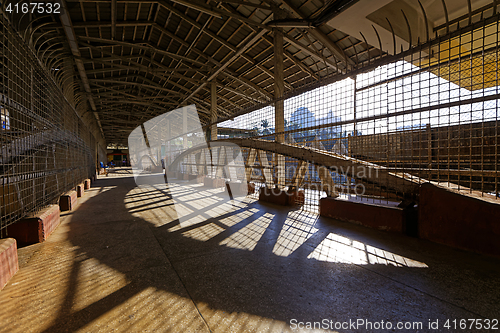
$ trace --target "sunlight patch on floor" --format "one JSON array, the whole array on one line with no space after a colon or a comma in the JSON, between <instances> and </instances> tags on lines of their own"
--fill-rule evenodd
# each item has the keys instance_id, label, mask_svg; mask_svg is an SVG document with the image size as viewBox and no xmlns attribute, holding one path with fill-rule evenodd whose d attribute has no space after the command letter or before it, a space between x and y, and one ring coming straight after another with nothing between
<instances>
[{"instance_id":1,"label":"sunlight patch on floor","mask_svg":"<svg viewBox=\"0 0 500 333\"><path fill-rule=\"evenodd\" d=\"M255 214L259 212L259 210L255 208L249 208L251 209L241 211L241 212L229 216L225 218L220 219L219 222L229 227L231 227L246 219Z\"/></svg>"},{"instance_id":2,"label":"sunlight patch on floor","mask_svg":"<svg viewBox=\"0 0 500 333\"><path fill-rule=\"evenodd\" d=\"M290 325L288 322L276 319L256 315L240 311L228 311L212 307L204 302L199 302L197 305L207 322L207 323L213 332L241 333L246 332L252 333L265 332L294 332L290 329ZM320 331L324 333L328 331ZM310 332L314 333L315 331Z\"/></svg>"},{"instance_id":3,"label":"sunlight patch on floor","mask_svg":"<svg viewBox=\"0 0 500 333\"><path fill-rule=\"evenodd\" d=\"M223 199L216 196L210 193L198 192L191 192L191 193L178 197L174 195L174 200L175 204L180 203L192 206L195 209L202 209L209 206L216 204Z\"/></svg>"},{"instance_id":4,"label":"sunlight patch on floor","mask_svg":"<svg viewBox=\"0 0 500 333\"><path fill-rule=\"evenodd\" d=\"M77 312L97 302L127 285L128 283L125 274L119 272L100 262L94 258L90 258L82 261L75 261L73 265L77 265L78 274L76 282L77 286L71 311ZM100 284L95 284L97 280Z\"/></svg>"},{"instance_id":5,"label":"sunlight patch on floor","mask_svg":"<svg viewBox=\"0 0 500 333\"><path fill-rule=\"evenodd\" d=\"M175 203L175 207L179 220L181 217L185 217L188 215L193 213L194 211L195 210L191 209L185 205L180 203Z\"/></svg>"},{"instance_id":6,"label":"sunlight patch on floor","mask_svg":"<svg viewBox=\"0 0 500 333\"><path fill-rule=\"evenodd\" d=\"M194 229L183 232L182 235L186 237L194 239L200 241L207 241L225 230L225 229L213 223L209 223L198 227Z\"/></svg>"},{"instance_id":7,"label":"sunlight patch on floor","mask_svg":"<svg viewBox=\"0 0 500 333\"><path fill-rule=\"evenodd\" d=\"M319 217L317 215L301 211L293 211L288 213L288 215L283 225L282 229L272 252L276 255L286 257L290 255L305 242L315 233L319 230L313 227Z\"/></svg>"},{"instance_id":8,"label":"sunlight patch on floor","mask_svg":"<svg viewBox=\"0 0 500 333\"><path fill-rule=\"evenodd\" d=\"M225 245L228 247L252 251L255 247L266 230L272 221L275 215L276 214L266 213L264 215L258 218L254 221L244 227L237 232L233 234L219 243L219 245Z\"/></svg>"},{"instance_id":9,"label":"sunlight patch on floor","mask_svg":"<svg viewBox=\"0 0 500 333\"><path fill-rule=\"evenodd\" d=\"M225 228L215 223L203 224L206 220L202 215L198 215L185 222L183 222L169 229L169 231L176 231L200 223L203 225L201 225L193 229L183 232L182 235L186 237L201 241L207 241L226 230ZM232 209L228 210L224 209L223 214L219 214L216 216L227 215L228 216L217 221L227 227L231 227L241 222L259 212L259 210L255 208L251 208L248 210L240 210L235 207L228 207ZM239 214L235 212L239 210Z\"/></svg>"},{"instance_id":10,"label":"sunlight patch on floor","mask_svg":"<svg viewBox=\"0 0 500 333\"><path fill-rule=\"evenodd\" d=\"M424 263L420 262L380 249L365 244L333 233L330 233L316 248L307 258L330 262L357 264L363 265L374 264L393 265L397 267L410 267L427 268L428 266Z\"/></svg>"},{"instance_id":11,"label":"sunlight patch on floor","mask_svg":"<svg viewBox=\"0 0 500 333\"><path fill-rule=\"evenodd\" d=\"M102 186L104 187L100 187L99 190L99 194L103 193L110 190L114 189L118 186Z\"/></svg>"},{"instance_id":12,"label":"sunlight patch on floor","mask_svg":"<svg viewBox=\"0 0 500 333\"><path fill-rule=\"evenodd\" d=\"M174 293L168 292L152 287L147 287L131 297L105 312L79 329L77 332L88 332L93 331L108 332L112 330L122 332L171 331L177 331L192 332L204 329L204 324L192 304L189 300Z\"/></svg>"},{"instance_id":13,"label":"sunlight patch on floor","mask_svg":"<svg viewBox=\"0 0 500 333\"><path fill-rule=\"evenodd\" d=\"M208 215L208 217L214 218L222 216L226 214L231 213L235 210L235 208L232 203L233 202L224 202L204 212L204 214Z\"/></svg>"},{"instance_id":14,"label":"sunlight patch on floor","mask_svg":"<svg viewBox=\"0 0 500 333\"><path fill-rule=\"evenodd\" d=\"M182 219L182 222L180 222L176 225L168 229L168 232L174 232L190 226L192 226L202 222L206 221L206 217L205 217L201 215L197 215L195 214L194 216L188 219Z\"/></svg>"}]
</instances>

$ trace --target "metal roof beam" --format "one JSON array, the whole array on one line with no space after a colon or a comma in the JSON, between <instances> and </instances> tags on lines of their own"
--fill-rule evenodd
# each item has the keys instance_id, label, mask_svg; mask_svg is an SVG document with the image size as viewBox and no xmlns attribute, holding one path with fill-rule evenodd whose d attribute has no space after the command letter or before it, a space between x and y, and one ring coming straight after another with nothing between
<instances>
[{"instance_id":1,"label":"metal roof beam","mask_svg":"<svg viewBox=\"0 0 500 333\"><path fill-rule=\"evenodd\" d=\"M178 92L159 86L153 81L140 77L145 81L149 81L149 84L137 83L139 82L119 81L118 79L123 77L115 77L117 78L109 79L90 79L89 82L98 82L116 84L132 85L133 86L144 87L149 88L154 90L158 90L166 92L170 94L179 95L183 95L182 93Z\"/></svg>"},{"instance_id":2,"label":"metal roof beam","mask_svg":"<svg viewBox=\"0 0 500 333\"><path fill-rule=\"evenodd\" d=\"M81 80L83 86L90 104L99 127L104 138L104 132L97 113L95 103L93 99L88 80L83 63L79 58L81 57L80 51L78 47L78 44L74 30L67 6L65 0L62 0L61 3L63 8L59 16L64 30L67 38L67 40L74 58Z\"/></svg>"},{"instance_id":3,"label":"metal roof beam","mask_svg":"<svg viewBox=\"0 0 500 333\"><path fill-rule=\"evenodd\" d=\"M346 56L343 50L339 47L322 31L317 27L308 27L307 30L334 55L347 69L349 66L356 66L355 62ZM305 15L297 8L292 4L290 0L280 0L289 7L294 14L300 19L306 19Z\"/></svg>"},{"instance_id":4,"label":"metal roof beam","mask_svg":"<svg viewBox=\"0 0 500 333\"><path fill-rule=\"evenodd\" d=\"M218 86L225 90L226 90L242 97L248 100L253 102L257 102L262 103L267 101L261 99L255 98L238 90L234 89L233 89L230 87L221 83L222 82L217 82Z\"/></svg>"},{"instance_id":5,"label":"metal roof beam","mask_svg":"<svg viewBox=\"0 0 500 333\"><path fill-rule=\"evenodd\" d=\"M116 34L117 18L117 0L111 0L111 31L112 31L111 35L113 40L116 38Z\"/></svg>"},{"instance_id":6,"label":"metal roof beam","mask_svg":"<svg viewBox=\"0 0 500 333\"><path fill-rule=\"evenodd\" d=\"M116 45L125 46L133 48L141 49L160 54L162 54L169 57L174 58L180 59L185 61L203 66L207 64L200 62L193 59L178 55L178 54L162 50L155 47L146 42L141 43L141 44L111 40L103 38L83 36L79 36L79 39L81 39L93 42L99 42Z\"/></svg>"},{"instance_id":7,"label":"metal roof beam","mask_svg":"<svg viewBox=\"0 0 500 333\"><path fill-rule=\"evenodd\" d=\"M257 85L243 78L239 78L239 75L233 71L228 69L224 72L233 79L238 81L242 84L256 91L263 96L272 99L272 95ZM190 18L172 6L165 2L160 3L170 12L173 13L185 21L200 29L203 27L200 23ZM237 52L237 48L229 43L225 40L208 29L203 29L202 33L206 34L210 37L228 48L234 52ZM153 27L161 31L185 46L188 48L190 44L157 24L153 24ZM221 65L219 62L195 48L191 49L200 56L217 65ZM247 60L252 58L243 55ZM272 73L268 73L272 78Z\"/></svg>"},{"instance_id":8,"label":"metal roof beam","mask_svg":"<svg viewBox=\"0 0 500 333\"><path fill-rule=\"evenodd\" d=\"M192 47L192 50L201 56L207 58L207 55L201 51L193 47L188 43L170 32L159 25L155 23L153 27L159 30L177 41L187 47ZM237 53L238 47L234 46L216 34L206 28L201 31L206 34L232 51ZM249 62L266 73L272 78L273 77L273 73L263 66L262 66L254 59L248 55L242 54L242 57ZM183 19L186 20L194 26L202 30L202 25L199 23L187 17L181 13L175 13Z\"/></svg>"},{"instance_id":9,"label":"metal roof beam","mask_svg":"<svg viewBox=\"0 0 500 333\"><path fill-rule=\"evenodd\" d=\"M142 26L149 26L153 24L153 22L149 21L118 21L114 20L116 21L89 21L73 23L73 27L76 28L80 28L103 27L111 27L115 26L115 32L117 27Z\"/></svg>"},{"instance_id":10,"label":"metal roof beam","mask_svg":"<svg viewBox=\"0 0 500 333\"><path fill-rule=\"evenodd\" d=\"M165 108L164 106L149 102L135 99L101 99L101 105L126 104L133 104L146 106L164 110ZM171 105L175 105L175 103L173 102L164 102L161 104Z\"/></svg>"},{"instance_id":11,"label":"metal roof beam","mask_svg":"<svg viewBox=\"0 0 500 333\"><path fill-rule=\"evenodd\" d=\"M296 40L292 36L287 33L284 33L284 39L288 41L288 42L302 51L307 54L320 61L324 62L329 66L336 70L337 72L341 73L345 73L345 70L340 69L337 64L332 62L331 60L327 59L323 56L312 50L307 46Z\"/></svg>"},{"instance_id":12,"label":"metal roof beam","mask_svg":"<svg viewBox=\"0 0 500 333\"><path fill-rule=\"evenodd\" d=\"M219 18L223 18L223 16L228 16L259 28L264 29L270 31L272 28L264 24L262 24L247 18L237 13L231 12L214 7L205 5L194 0L170 0L174 2L181 4L185 6L199 11L213 16ZM161 5L163 5L167 2L164 0L160 0L157 2Z\"/></svg>"},{"instance_id":13,"label":"metal roof beam","mask_svg":"<svg viewBox=\"0 0 500 333\"><path fill-rule=\"evenodd\" d=\"M233 0L214 0L214 1L223 3L227 3L241 5L253 7L266 10L272 10L272 7L268 5L258 4L249 1Z\"/></svg>"},{"instance_id":14,"label":"metal roof beam","mask_svg":"<svg viewBox=\"0 0 500 333\"><path fill-rule=\"evenodd\" d=\"M209 82L216 78L219 73L221 72L234 61L244 52L250 47L268 31L266 30L262 30L257 33L249 40L250 36L247 39L246 43L228 60L213 73L209 77L206 81ZM203 83L188 96L183 100L182 104L183 104L192 97L207 84Z\"/></svg>"}]
</instances>

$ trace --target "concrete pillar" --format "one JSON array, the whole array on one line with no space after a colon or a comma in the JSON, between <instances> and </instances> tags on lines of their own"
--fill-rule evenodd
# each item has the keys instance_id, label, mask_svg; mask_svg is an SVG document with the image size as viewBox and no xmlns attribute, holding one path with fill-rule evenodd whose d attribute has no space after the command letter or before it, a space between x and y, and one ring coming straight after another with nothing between
<instances>
[{"instance_id":1,"label":"concrete pillar","mask_svg":"<svg viewBox=\"0 0 500 333\"><path fill-rule=\"evenodd\" d=\"M284 94L283 53L283 34L280 29L276 28L274 30L274 57L275 61L274 72L274 94L276 99L279 99L275 103L275 119L276 141L282 143L284 142L284 100L282 99Z\"/></svg>"},{"instance_id":2,"label":"concrete pillar","mask_svg":"<svg viewBox=\"0 0 500 333\"><path fill-rule=\"evenodd\" d=\"M273 29L274 35L274 57L275 61L274 72L274 91L276 100L275 105L275 138L276 142L283 143L284 141L284 102L283 97L284 93L283 54L283 34L281 30L277 28ZM275 154L275 161L277 169L277 180L279 188L285 186L285 158L281 155Z\"/></svg>"},{"instance_id":3,"label":"concrete pillar","mask_svg":"<svg viewBox=\"0 0 500 333\"><path fill-rule=\"evenodd\" d=\"M217 119L217 100L216 87L216 83L212 82L210 86L211 90L211 123L213 123L218 120ZM213 124L212 126L211 124L211 129L210 140L213 141L217 140L217 124Z\"/></svg>"},{"instance_id":4,"label":"concrete pillar","mask_svg":"<svg viewBox=\"0 0 500 333\"><path fill-rule=\"evenodd\" d=\"M167 149L169 158L169 162L173 162L171 161L170 161L172 149L172 134L171 125L171 121L169 120L167 124L168 131L167 134L169 139L167 145Z\"/></svg>"},{"instance_id":5,"label":"concrete pillar","mask_svg":"<svg viewBox=\"0 0 500 333\"><path fill-rule=\"evenodd\" d=\"M188 124L187 117L187 109L185 106L183 109L183 148L186 149L188 148L187 139Z\"/></svg>"},{"instance_id":6,"label":"concrete pillar","mask_svg":"<svg viewBox=\"0 0 500 333\"><path fill-rule=\"evenodd\" d=\"M357 136L357 75L354 75L353 78L354 82L353 97L353 114L354 126L353 135L356 136Z\"/></svg>"}]
</instances>

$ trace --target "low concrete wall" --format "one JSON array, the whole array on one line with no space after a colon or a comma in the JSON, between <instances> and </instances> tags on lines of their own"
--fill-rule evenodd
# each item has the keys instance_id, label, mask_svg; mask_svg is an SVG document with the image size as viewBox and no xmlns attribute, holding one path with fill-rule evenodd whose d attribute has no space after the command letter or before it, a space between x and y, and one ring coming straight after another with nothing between
<instances>
[{"instance_id":1,"label":"low concrete wall","mask_svg":"<svg viewBox=\"0 0 500 333\"><path fill-rule=\"evenodd\" d=\"M296 206L296 205L300 206L304 204L304 191L299 191L291 190L287 191L280 189L264 187L259 188L259 201L261 201L284 206Z\"/></svg>"},{"instance_id":2,"label":"low concrete wall","mask_svg":"<svg viewBox=\"0 0 500 333\"><path fill-rule=\"evenodd\" d=\"M229 188L226 185L226 189L229 191L227 192L231 191L231 195L240 197L241 196L246 196L249 194L253 194L255 191L255 185L251 183L243 182L245 183L228 182Z\"/></svg>"},{"instance_id":3,"label":"low concrete wall","mask_svg":"<svg viewBox=\"0 0 500 333\"><path fill-rule=\"evenodd\" d=\"M203 182L205 187L214 188L218 188L225 187L226 185L226 183L224 179L212 178L208 177L204 177L204 182Z\"/></svg>"},{"instance_id":4,"label":"low concrete wall","mask_svg":"<svg viewBox=\"0 0 500 333\"><path fill-rule=\"evenodd\" d=\"M254 194L255 192L255 188L256 188L254 183L248 182L248 194L251 195L249 194Z\"/></svg>"},{"instance_id":5,"label":"low concrete wall","mask_svg":"<svg viewBox=\"0 0 500 333\"><path fill-rule=\"evenodd\" d=\"M7 227L7 232L9 236L16 239L20 246L23 246L37 243L45 241L60 223L60 210L58 205L51 205L35 215L24 218L17 222Z\"/></svg>"},{"instance_id":6,"label":"low concrete wall","mask_svg":"<svg viewBox=\"0 0 500 333\"><path fill-rule=\"evenodd\" d=\"M304 205L305 201L305 192L301 190L297 191L288 191L289 199L288 204L291 206L300 206Z\"/></svg>"},{"instance_id":7,"label":"low concrete wall","mask_svg":"<svg viewBox=\"0 0 500 333\"><path fill-rule=\"evenodd\" d=\"M461 194L453 190L426 183L421 186L419 208L419 237L454 247L491 255L500 256L500 199L491 201Z\"/></svg>"},{"instance_id":8,"label":"low concrete wall","mask_svg":"<svg viewBox=\"0 0 500 333\"><path fill-rule=\"evenodd\" d=\"M321 198L319 203L320 215L361 225L387 231L402 233L405 229L406 214L403 208L356 202L328 197L326 198Z\"/></svg>"},{"instance_id":9,"label":"low concrete wall","mask_svg":"<svg viewBox=\"0 0 500 333\"><path fill-rule=\"evenodd\" d=\"M199 175L191 174L187 174L188 180L193 181L191 180L196 180L200 177Z\"/></svg>"},{"instance_id":10,"label":"low concrete wall","mask_svg":"<svg viewBox=\"0 0 500 333\"><path fill-rule=\"evenodd\" d=\"M61 211L65 211L72 210L75 206L77 202L77 192L73 190L72 190L68 192L67 193L60 196L59 205Z\"/></svg>"},{"instance_id":11,"label":"low concrete wall","mask_svg":"<svg viewBox=\"0 0 500 333\"><path fill-rule=\"evenodd\" d=\"M284 190L278 189L273 189L266 187L261 187L259 190L259 201L267 202L270 203L283 206L287 206L288 204L288 197Z\"/></svg>"},{"instance_id":12,"label":"low concrete wall","mask_svg":"<svg viewBox=\"0 0 500 333\"><path fill-rule=\"evenodd\" d=\"M198 184L200 183L204 183L205 176L201 175L190 175L190 179L189 182L192 183Z\"/></svg>"},{"instance_id":13,"label":"low concrete wall","mask_svg":"<svg viewBox=\"0 0 500 333\"><path fill-rule=\"evenodd\" d=\"M178 171L175 174L177 179L180 180L188 180L190 179L190 175L189 174Z\"/></svg>"},{"instance_id":14,"label":"low concrete wall","mask_svg":"<svg viewBox=\"0 0 500 333\"><path fill-rule=\"evenodd\" d=\"M15 273L19 270L17 250L17 244L15 239L11 238L4 239L0 239L0 290L2 290Z\"/></svg>"}]
</instances>

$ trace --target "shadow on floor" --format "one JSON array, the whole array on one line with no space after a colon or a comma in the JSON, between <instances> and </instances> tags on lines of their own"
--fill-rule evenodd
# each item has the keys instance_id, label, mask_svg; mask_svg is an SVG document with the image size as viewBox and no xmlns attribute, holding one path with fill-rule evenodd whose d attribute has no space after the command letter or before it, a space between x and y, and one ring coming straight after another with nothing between
<instances>
[{"instance_id":1,"label":"shadow on floor","mask_svg":"<svg viewBox=\"0 0 500 333\"><path fill-rule=\"evenodd\" d=\"M489 318L499 315L499 300L500 271L497 260L455 250L404 236L384 233L327 219L299 210L290 210L249 200L233 206L218 204L217 193L197 185L173 186L168 190L136 187L132 178L118 172L110 177L100 179L93 185L91 197L80 205L61 228L73 253L65 259L67 268L60 283L65 283L65 293L60 300L59 313L44 332L86 331L90 322L95 324L92 329L127 331L153 330L234 332L287 330L292 319L305 322L325 319L342 322L359 319L390 322L423 322L423 332L430 321L483 316ZM179 196L197 194L197 198L184 200L182 207L176 210L171 195L174 191ZM344 329L339 331L370 331L366 326L354 330ZM59 274L56 267L48 274ZM200 200L205 202L205 207L200 210Z\"/></svg>"}]
</instances>

